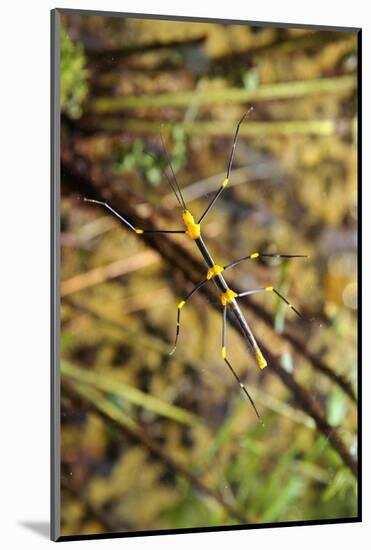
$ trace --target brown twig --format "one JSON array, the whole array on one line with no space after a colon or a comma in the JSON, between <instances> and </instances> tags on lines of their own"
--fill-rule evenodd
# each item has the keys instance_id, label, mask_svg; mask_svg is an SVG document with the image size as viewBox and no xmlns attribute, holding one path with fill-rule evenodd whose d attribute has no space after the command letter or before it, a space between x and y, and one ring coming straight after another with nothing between
<instances>
[{"instance_id":1,"label":"brown twig","mask_svg":"<svg viewBox=\"0 0 371 550\"><path fill-rule=\"evenodd\" d=\"M108 181L104 174L95 168L93 179L88 161L74 157L71 147L62 150L62 159L64 163L65 183L70 190L82 192L89 196L97 199L110 201L114 207L125 214L129 219L144 222L147 228L156 229L156 221L153 214L142 221L137 208L138 203L129 190L123 190L121 185L120 193L116 192L112 180ZM313 401L308 393L301 385L297 383L294 377L281 366L278 359L262 346L271 367L271 371L275 372L286 386L291 390L299 406L310 416L314 419L319 430L328 440L332 446L355 475L357 475L357 462L346 448L334 429L327 422L320 411L314 405ZM147 244L159 252L164 260L182 272L185 278L196 285L200 279L200 274L204 272L204 266L175 241L164 236L160 239L152 234L144 234L143 238ZM280 337L292 344L296 351L310 361L315 368L330 378L344 390L354 402L355 396L350 384L307 350L306 346L285 332ZM252 311L269 325L273 327L273 320L263 309L252 303L246 304ZM217 307L213 300L212 290L205 285L201 290L208 298L213 307ZM234 320L233 325L240 333L240 329Z\"/></svg>"},{"instance_id":2,"label":"brown twig","mask_svg":"<svg viewBox=\"0 0 371 550\"><path fill-rule=\"evenodd\" d=\"M139 254L113 262L107 265L95 268L87 272L76 275L61 282L61 288L60 292L62 297L95 285L121 276L135 271L151 265L159 260L159 256L155 252L147 250Z\"/></svg>"},{"instance_id":3,"label":"brown twig","mask_svg":"<svg viewBox=\"0 0 371 550\"><path fill-rule=\"evenodd\" d=\"M108 532L130 531L135 529L126 523L124 525L121 521L120 525L113 520L111 514L107 514L104 510L93 504L86 495L84 491L77 488L66 475L61 475L61 486L66 490L85 506L86 510L101 523L102 527Z\"/></svg>"},{"instance_id":4,"label":"brown twig","mask_svg":"<svg viewBox=\"0 0 371 550\"><path fill-rule=\"evenodd\" d=\"M165 52L174 49L185 50L202 44L207 36L206 32L199 36L189 39L177 39L167 42L152 42L148 44L140 44L129 46L125 46L114 48L107 48L101 49L100 44L98 48L89 47L89 44L85 45L89 60L94 69L98 63L101 70L106 65L109 70L112 70L112 59L117 64L121 61L125 60L138 53L142 54L145 52L159 51L163 50Z\"/></svg>"},{"instance_id":5,"label":"brown twig","mask_svg":"<svg viewBox=\"0 0 371 550\"><path fill-rule=\"evenodd\" d=\"M103 175L94 174L94 182L87 164L80 159L78 163L70 157L72 151L70 147L62 151L64 160L63 169L66 176L64 182L70 191L77 192L103 200L113 201L118 210L125 213L130 219L142 222L149 228L156 228L156 221L153 213L144 219L137 208L141 201L130 190L120 187L120 193L113 192L112 180L108 181ZM158 251L161 255L171 266L176 265L186 279L197 285L200 280L200 274L204 274L204 265L193 257L190 253L173 240L169 239L163 234L160 239L150 234L146 234L142 238L154 249ZM283 333L275 335L278 339L289 342L298 354L310 362L314 368L326 376L341 388L355 404L357 400L352 385L347 379L334 371L317 356L308 350L304 343L286 329ZM274 328L274 319L261 306L246 299L245 306L270 327ZM210 298L213 293L205 286L200 290Z\"/></svg>"}]
</instances>

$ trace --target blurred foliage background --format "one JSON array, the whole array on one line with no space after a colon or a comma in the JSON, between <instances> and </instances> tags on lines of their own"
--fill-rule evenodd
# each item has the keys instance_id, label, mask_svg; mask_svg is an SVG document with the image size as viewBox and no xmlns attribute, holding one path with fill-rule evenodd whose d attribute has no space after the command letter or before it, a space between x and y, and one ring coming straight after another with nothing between
<instances>
[{"instance_id":1,"label":"blurred foliage background","mask_svg":"<svg viewBox=\"0 0 371 550\"><path fill-rule=\"evenodd\" d=\"M338 436L350 458L356 460L357 286L356 258L357 194L356 106L357 33L74 15L62 15L61 42L62 182L61 223L62 535L355 517L357 513L357 476L331 442ZM158 141L161 127L188 207L199 217L223 179L237 120L252 105L255 109L242 126L230 184L208 217L202 234L217 262L223 264L256 251L310 255L306 260L249 262L235 268L226 274L232 288L252 289L274 284L311 320L304 323L270 295L252 297L246 316L256 335L273 354L283 371L294 377L326 426L301 405L301 400L269 367L261 372L245 349L242 337L229 327L228 344L230 360L246 383L264 420L260 424L220 357L221 316L211 299L197 293L184 308L180 340L175 356L169 356L174 336L177 304L194 285L183 274L179 260L172 262L102 209L81 201L86 191L79 177L87 167L94 198L133 197L139 222L131 218L133 225L145 226L146 217L163 228L181 228L181 214L162 171L167 167ZM184 236L169 236L186 253L198 258L198 251ZM258 311L258 306L273 320L273 328ZM334 375L330 377L317 367L320 362ZM106 185L93 187L103 174Z\"/></svg>"}]
</instances>

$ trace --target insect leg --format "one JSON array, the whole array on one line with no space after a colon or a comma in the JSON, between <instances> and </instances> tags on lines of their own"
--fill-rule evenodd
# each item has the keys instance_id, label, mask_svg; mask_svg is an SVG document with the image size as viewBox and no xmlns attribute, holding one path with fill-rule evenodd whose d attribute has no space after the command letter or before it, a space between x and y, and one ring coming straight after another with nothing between
<instances>
[{"instance_id":1,"label":"insect leg","mask_svg":"<svg viewBox=\"0 0 371 550\"><path fill-rule=\"evenodd\" d=\"M177 315L177 319L176 334L175 339L174 346L170 352L170 356L171 355L175 352L177 345L179 336L180 328L180 318L181 310L184 306L190 297L197 291L207 282L208 282L208 279L204 279L204 280L197 284L185 297L178 305Z\"/></svg>"},{"instance_id":2,"label":"insect leg","mask_svg":"<svg viewBox=\"0 0 371 550\"><path fill-rule=\"evenodd\" d=\"M251 107L243 116L239 121L236 128L229 160L227 170L226 176L221 185L219 189L216 193L204 212L198 222L199 225L202 222L216 202L226 186L229 182L229 179L234 157L235 150L237 142L240 126L245 118L252 110Z\"/></svg>"},{"instance_id":3,"label":"insect leg","mask_svg":"<svg viewBox=\"0 0 371 550\"><path fill-rule=\"evenodd\" d=\"M226 337L227 315L227 306L224 306L223 309L222 333L222 347L221 354L223 359L237 381L241 389L246 396L250 402L258 418L261 418L252 399L246 388L228 360L226 355Z\"/></svg>"},{"instance_id":4,"label":"insect leg","mask_svg":"<svg viewBox=\"0 0 371 550\"><path fill-rule=\"evenodd\" d=\"M103 206L119 219L127 226L131 229L138 234L149 233L163 233L180 234L184 234L186 230L145 230L136 228L125 218L107 203L105 202L92 199L84 198L84 201L96 204Z\"/></svg>"},{"instance_id":5,"label":"insect leg","mask_svg":"<svg viewBox=\"0 0 371 550\"><path fill-rule=\"evenodd\" d=\"M237 299L238 298L263 292L273 292L282 300L302 319L304 319L303 315L282 295L273 287L272 286L268 286L268 287L243 292L237 295Z\"/></svg>"},{"instance_id":6,"label":"insect leg","mask_svg":"<svg viewBox=\"0 0 371 550\"><path fill-rule=\"evenodd\" d=\"M224 269L225 270L229 269L245 261L253 259L256 259L260 257L283 258L283 259L300 258L308 258L308 256L304 255L299 255L277 254L271 254L255 252L247 256L243 257L228 264L224 266L223 265Z\"/></svg>"}]
</instances>

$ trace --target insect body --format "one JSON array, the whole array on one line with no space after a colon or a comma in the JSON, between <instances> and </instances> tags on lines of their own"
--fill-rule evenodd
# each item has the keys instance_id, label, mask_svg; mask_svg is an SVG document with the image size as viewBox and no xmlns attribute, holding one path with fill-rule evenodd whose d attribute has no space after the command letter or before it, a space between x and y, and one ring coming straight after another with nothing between
<instances>
[{"instance_id":1,"label":"insect body","mask_svg":"<svg viewBox=\"0 0 371 550\"><path fill-rule=\"evenodd\" d=\"M174 173L164 145L164 150L173 176L174 184L168 176L168 181L182 210L182 217L185 229L181 230L148 230L136 228L109 205L105 202L89 199L84 200L104 206L127 226L139 235L146 233L159 233L184 234L194 241L200 252L207 266L206 277L192 289L178 304L175 342L170 354L175 352L179 338L181 311L193 294L210 281L214 282L220 294L220 300L222 308L222 339L221 356L234 376L243 392L250 401L258 417L258 412L250 395L229 361L227 357L226 335L227 319L227 313L228 307L236 318L260 369L267 367L267 362L238 304L238 300L244 296L256 294L262 292L273 292L289 306L297 315L301 317L300 313L272 286L246 291L238 294L229 287L223 275L225 271L243 262L261 257L290 258L302 258L307 256L302 255L270 254L255 252L223 266L216 264L210 254L201 236L201 224L228 184L240 125L248 113L246 113L238 123L235 133L225 179L197 223L187 207Z\"/></svg>"},{"instance_id":2,"label":"insect body","mask_svg":"<svg viewBox=\"0 0 371 550\"><path fill-rule=\"evenodd\" d=\"M246 335L257 360L259 367L264 368L267 364L259 347L236 301L239 295L229 288L227 283L222 274L226 268L217 264L215 264L201 236L200 229L200 224L194 223L194 218L187 209L183 214L183 219L187 228L186 233L190 238L194 240L204 259L208 267L206 278L196 288L198 289L209 280L214 280L217 287L220 292L220 299L223 309L223 321L224 319L224 312L228 306L234 311ZM226 360L225 333L225 327L223 327L223 338L222 355L224 360ZM223 182L222 186L227 185Z\"/></svg>"}]
</instances>

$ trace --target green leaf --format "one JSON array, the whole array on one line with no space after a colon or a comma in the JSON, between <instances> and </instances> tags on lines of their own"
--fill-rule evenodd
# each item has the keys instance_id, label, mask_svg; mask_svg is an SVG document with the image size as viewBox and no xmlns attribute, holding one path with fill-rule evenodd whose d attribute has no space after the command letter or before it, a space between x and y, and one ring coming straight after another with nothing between
<instances>
[{"instance_id":1,"label":"green leaf","mask_svg":"<svg viewBox=\"0 0 371 550\"><path fill-rule=\"evenodd\" d=\"M79 118L82 114L82 105L88 93L88 88L87 79L89 74L86 65L86 57L82 46L74 43L62 26L60 40L61 40L60 51L60 99L61 111L73 119Z\"/></svg>"}]
</instances>

